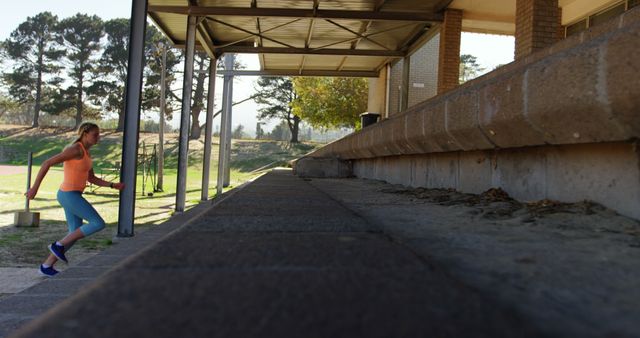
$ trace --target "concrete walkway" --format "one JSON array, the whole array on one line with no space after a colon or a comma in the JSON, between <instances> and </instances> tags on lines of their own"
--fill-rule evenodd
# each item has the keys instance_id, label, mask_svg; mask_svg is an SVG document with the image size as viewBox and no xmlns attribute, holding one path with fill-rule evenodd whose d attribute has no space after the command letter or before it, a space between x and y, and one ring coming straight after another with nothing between
<instances>
[{"instance_id":1,"label":"concrete walkway","mask_svg":"<svg viewBox=\"0 0 640 338\"><path fill-rule=\"evenodd\" d=\"M436 232L431 219L425 226L420 240L416 240L415 216L426 210L394 202L358 180L305 180L292 176L289 170L274 171L214 202L204 203L156 228L126 240L53 278L16 295L0 300L0 336L20 327L15 337L353 337L484 337L571 336L582 331L573 324L563 329L563 322L572 323L570 303L564 314L551 313L553 318L535 317L522 309L532 303L538 312L544 312L545 303L535 304L509 289L502 295L499 288L490 292L474 281L485 277L481 266L466 269L467 279L453 255L448 262L442 257L445 233L439 232L431 245L427 232ZM403 231L413 231L413 235L403 241ZM458 266L452 271L441 262ZM383 206L390 208L386 217ZM26 325L26 320L39 317ZM456 234L450 227L447 234ZM358 200L367 202L354 205Z\"/></svg>"}]
</instances>

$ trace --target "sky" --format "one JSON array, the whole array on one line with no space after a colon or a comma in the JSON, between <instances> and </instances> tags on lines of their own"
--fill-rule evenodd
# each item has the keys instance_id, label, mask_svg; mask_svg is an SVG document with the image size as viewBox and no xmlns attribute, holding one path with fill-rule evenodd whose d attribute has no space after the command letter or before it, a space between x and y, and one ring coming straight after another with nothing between
<instances>
[{"instance_id":1,"label":"sky","mask_svg":"<svg viewBox=\"0 0 640 338\"><path fill-rule=\"evenodd\" d=\"M50 11L61 19L75 15L76 13L95 14L105 20L131 16L131 0L27 0L13 1L3 0L0 9L0 40L6 39L14 29L28 17L44 11ZM461 49L461 54L471 54L477 57L478 63L488 71L492 70L495 66L513 61L513 37L481 34L463 33ZM255 116L258 107L252 100L233 107L233 125L243 124L247 131L254 132L257 120ZM239 101L252 94L257 77L236 77L234 84L234 101ZM254 55L245 54L239 56L239 60L245 65L247 70L259 69L258 57ZM221 90L216 90L216 106L221 102ZM276 125L278 121L272 121L264 128L268 130ZM222 88L222 78L216 80L216 88ZM215 119L213 124L218 126L219 120ZM178 122L180 118L173 118L174 123ZM200 123L204 122L203 115Z\"/></svg>"}]
</instances>

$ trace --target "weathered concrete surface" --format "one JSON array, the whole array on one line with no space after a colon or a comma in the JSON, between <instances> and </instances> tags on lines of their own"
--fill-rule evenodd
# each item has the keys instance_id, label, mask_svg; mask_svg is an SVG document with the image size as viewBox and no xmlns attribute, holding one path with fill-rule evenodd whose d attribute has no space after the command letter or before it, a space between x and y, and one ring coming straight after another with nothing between
<instances>
[{"instance_id":1,"label":"weathered concrete surface","mask_svg":"<svg viewBox=\"0 0 640 338\"><path fill-rule=\"evenodd\" d=\"M571 205L557 205L541 203L529 206L507 201L480 200L476 197L443 190L409 189L380 182L356 179L314 179L310 183L379 228L383 232L437 266L442 267L447 273L491 298L495 298L513 306L541 331L540 336L557 337L636 337L640 329L640 290L637 286L640 279L640 223L588 202Z\"/></svg>"},{"instance_id":2,"label":"weathered concrete surface","mask_svg":"<svg viewBox=\"0 0 640 338\"><path fill-rule=\"evenodd\" d=\"M0 297L19 292L32 286L38 283L40 279L38 271L34 268L0 267Z\"/></svg>"},{"instance_id":3,"label":"weathered concrete surface","mask_svg":"<svg viewBox=\"0 0 640 338\"><path fill-rule=\"evenodd\" d=\"M354 175L361 178L374 179L407 186L433 188L449 188L468 193L480 193L492 187L503 189L516 199L524 201L551 199L566 202L576 202L584 200L594 201L626 215L640 220L640 154L637 143L608 143L538 147L492 151L480 151L437 153L422 155L389 157L354 160Z\"/></svg>"},{"instance_id":4,"label":"weathered concrete surface","mask_svg":"<svg viewBox=\"0 0 640 338\"><path fill-rule=\"evenodd\" d=\"M353 175L351 162L335 158L303 157L292 162L293 169L295 174L301 177L318 178L347 178Z\"/></svg>"},{"instance_id":5,"label":"weathered concrete surface","mask_svg":"<svg viewBox=\"0 0 640 338\"><path fill-rule=\"evenodd\" d=\"M176 337L450 337L541 336L534 325L522 319L510 304L495 301L472 290L459 280L451 278L425 256L381 232L380 224L364 219L331 198L323 191L286 171L278 171L262 177L177 230L110 271L21 330L13 337ZM68 281L54 278L48 288L38 291L43 294Z\"/></svg>"}]
</instances>

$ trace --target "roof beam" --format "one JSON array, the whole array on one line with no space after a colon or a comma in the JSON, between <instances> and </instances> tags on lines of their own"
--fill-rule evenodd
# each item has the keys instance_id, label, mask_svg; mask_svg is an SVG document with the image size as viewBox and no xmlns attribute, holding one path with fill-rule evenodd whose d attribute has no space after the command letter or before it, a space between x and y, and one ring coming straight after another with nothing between
<instances>
[{"instance_id":1,"label":"roof beam","mask_svg":"<svg viewBox=\"0 0 640 338\"><path fill-rule=\"evenodd\" d=\"M203 20L200 20L196 27L196 37L200 44L204 49L210 58L216 58L213 42L211 35L206 26Z\"/></svg>"},{"instance_id":2,"label":"roof beam","mask_svg":"<svg viewBox=\"0 0 640 338\"><path fill-rule=\"evenodd\" d=\"M441 12L447 8L453 1L454 0L441 0L440 2L435 5L434 4L433 11L436 12Z\"/></svg>"},{"instance_id":3,"label":"roof beam","mask_svg":"<svg viewBox=\"0 0 640 338\"><path fill-rule=\"evenodd\" d=\"M156 14L148 12L148 16L154 23L159 28L159 30L163 36L164 35L168 41L169 40L174 46L176 43L176 41L168 35L168 30L166 26L159 19Z\"/></svg>"},{"instance_id":4,"label":"roof beam","mask_svg":"<svg viewBox=\"0 0 640 338\"><path fill-rule=\"evenodd\" d=\"M260 33L258 45L261 47L265 44L264 43L262 35L263 34L260 23L260 18L256 17L256 28L259 35ZM260 63L262 67L266 67L264 56L265 55L260 54ZM257 8L257 0L252 0L251 4L251 8Z\"/></svg>"},{"instance_id":5,"label":"roof beam","mask_svg":"<svg viewBox=\"0 0 640 338\"><path fill-rule=\"evenodd\" d=\"M291 48L293 48L293 46L283 42L267 37L262 34L256 33L234 25L227 23L223 21L212 18L207 17L206 19L232 28L246 33L251 34L265 40L271 41L278 44Z\"/></svg>"},{"instance_id":6,"label":"roof beam","mask_svg":"<svg viewBox=\"0 0 640 338\"><path fill-rule=\"evenodd\" d=\"M217 71L218 76L219 75L248 76L320 76L343 77L378 77L380 72L374 71L335 71L313 70L306 70L301 73L295 69L271 69L269 70L251 70Z\"/></svg>"},{"instance_id":7,"label":"roof beam","mask_svg":"<svg viewBox=\"0 0 640 338\"><path fill-rule=\"evenodd\" d=\"M237 44L250 39L256 36L255 32L250 34L238 40L233 41L222 44L217 45L218 48L226 47L228 46ZM300 19L295 19L290 21L289 21L267 29L261 31L260 34L263 35L266 33L279 28L296 22L302 20Z\"/></svg>"},{"instance_id":8,"label":"roof beam","mask_svg":"<svg viewBox=\"0 0 640 338\"><path fill-rule=\"evenodd\" d=\"M354 31L345 26L339 24L333 21L328 19L326 21L340 28L353 34L357 36L358 39L354 41L358 41L361 39L365 39L378 46L383 48L387 50L391 50L388 47L360 33Z\"/></svg>"},{"instance_id":9,"label":"roof beam","mask_svg":"<svg viewBox=\"0 0 640 338\"><path fill-rule=\"evenodd\" d=\"M149 6L148 12L168 13L201 16L222 16L267 17L284 17L307 18L330 19L368 20L379 21L403 21L426 22L439 22L443 21L443 15L439 13L411 12L386 12L366 11L344 10L320 10L284 8L258 8L236 7L214 7L192 6Z\"/></svg>"},{"instance_id":10,"label":"roof beam","mask_svg":"<svg viewBox=\"0 0 640 338\"><path fill-rule=\"evenodd\" d=\"M254 53L277 54L289 54L312 55L330 55L367 56L373 56L386 57L401 58L405 56L405 53L401 51L386 50L342 49L297 48L273 47L234 46L236 45L215 49L215 53Z\"/></svg>"}]
</instances>

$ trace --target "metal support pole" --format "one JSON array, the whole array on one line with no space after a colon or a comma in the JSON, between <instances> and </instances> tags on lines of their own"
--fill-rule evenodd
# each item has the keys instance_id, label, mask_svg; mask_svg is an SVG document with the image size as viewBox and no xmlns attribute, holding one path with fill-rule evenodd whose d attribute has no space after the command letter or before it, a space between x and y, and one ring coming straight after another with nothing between
<instances>
[{"instance_id":1,"label":"metal support pole","mask_svg":"<svg viewBox=\"0 0 640 338\"><path fill-rule=\"evenodd\" d=\"M185 208L187 171L188 157L189 128L191 105L193 74L193 68L195 48L195 33L197 17L193 16L188 16L187 37L185 56L184 78L182 94L182 105L179 138L179 147L178 170L176 190L176 201L175 212L183 212ZM193 122L198 124L198 121Z\"/></svg>"},{"instance_id":2,"label":"metal support pole","mask_svg":"<svg viewBox=\"0 0 640 338\"><path fill-rule=\"evenodd\" d=\"M223 95L221 120L220 127L219 156L216 191L218 196L222 193L224 183L226 163L228 157L226 156L227 148L226 144L228 140L227 134L231 132L229 126L229 114L231 110L232 100L232 94L230 84L233 79L231 75L225 75L223 85ZM225 66L225 70L229 70L233 68L234 58L233 54L225 54L224 58Z\"/></svg>"},{"instance_id":3,"label":"metal support pole","mask_svg":"<svg viewBox=\"0 0 640 338\"><path fill-rule=\"evenodd\" d=\"M160 101L159 132L158 164L158 179L157 184L155 188L156 191L163 191L163 178L164 156L164 135L166 100L166 64L167 48L164 44L161 46L162 50L161 76Z\"/></svg>"},{"instance_id":4,"label":"metal support pole","mask_svg":"<svg viewBox=\"0 0 640 338\"><path fill-rule=\"evenodd\" d=\"M132 12L131 16L127 78L125 93L125 112L123 142L120 179L125 185L124 189L120 191L117 237L129 237L134 235L134 212L135 208L136 166L139 132L139 126L142 86L142 77L144 65L144 46L146 26L147 0L132 0Z\"/></svg>"},{"instance_id":5,"label":"metal support pole","mask_svg":"<svg viewBox=\"0 0 640 338\"><path fill-rule=\"evenodd\" d=\"M214 104L216 72L217 58L210 58L209 78L207 106L205 132L205 142L203 166L202 181L201 201L207 201L208 199L209 180L210 172L211 150L212 128Z\"/></svg>"},{"instance_id":6,"label":"metal support pole","mask_svg":"<svg viewBox=\"0 0 640 338\"><path fill-rule=\"evenodd\" d=\"M234 76L230 75L228 86L228 105L226 106L227 112L228 117L226 123L227 132L226 136L225 147L226 147L225 152L226 159L224 163L225 164L224 171L224 180L223 187L228 187L230 184L230 163L232 136L232 118L233 96L233 80ZM229 54L231 69L232 69L235 62L235 54Z\"/></svg>"},{"instance_id":7,"label":"metal support pole","mask_svg":"<svg viewBox=\"0 0 640 338\"><path fill-rule=\"evenodd\" d=\"M28 152L28 163L27 182L27 187L26 191L29 191L31 187L31 183L32 165L32 157L33 153L32 152ZM26 198L25 211L29 213L29 206L30 202L29 198Z\"/></svg>"}]
</instances>

